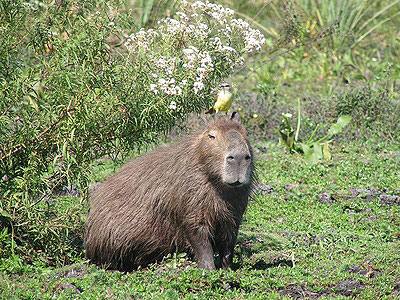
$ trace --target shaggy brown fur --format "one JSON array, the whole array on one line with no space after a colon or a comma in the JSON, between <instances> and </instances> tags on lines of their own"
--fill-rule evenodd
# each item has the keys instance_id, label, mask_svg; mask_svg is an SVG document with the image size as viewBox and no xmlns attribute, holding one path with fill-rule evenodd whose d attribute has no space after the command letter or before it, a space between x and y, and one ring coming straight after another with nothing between
<instances>
[{"instance_id":1,"label":"shaggy brown fur","mask_svg":"<svg viewBox=\"0 0 400 300\"><path fill-rule=\"evenodd\" d=\"M127 271L162 259L164 255L176 251L187 251L194 254L200 268L215 269L213 255L215 250L219 253L223 268L231 267L233 251L242 217L246 207L253 180L253 154L244 129L232 114L231 119L226 118L212 121L206 129L194 135L188 137L173 145L163 147L134 159L100 185L91 196L91 209L88 216L85 240L86 255L92 262L107 268Z\"/></svg>"}]
</instances>

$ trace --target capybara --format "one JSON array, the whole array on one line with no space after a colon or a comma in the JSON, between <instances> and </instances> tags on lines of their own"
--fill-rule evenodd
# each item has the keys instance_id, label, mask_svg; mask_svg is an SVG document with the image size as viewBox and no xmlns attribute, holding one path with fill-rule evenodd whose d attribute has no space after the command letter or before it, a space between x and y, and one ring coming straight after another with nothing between
<instances>
[{"instance_id":1,"label":"capybara","mask_svg":"<svg viewBox=\"0 0 400 300\"><path fill-rule=\"evenodd\" d=\"M183 139L179 142L169 146L164 146L134 159L128 163L118 172L99 185L91 195L91 207L88 217L85 238L86 255L94 263L106 268L127 271L161 260L166 254L177 251L184 251L194 254L200 268L211 270L215 270L214 251L218 252L222 267L227 268L231 267L234 248L240 223L247 204L254 178L253 153L244 128L239 122L239 115L234 112L230 118L225 117L212 120L205 129Z\"/></svg>"}]
</instances>

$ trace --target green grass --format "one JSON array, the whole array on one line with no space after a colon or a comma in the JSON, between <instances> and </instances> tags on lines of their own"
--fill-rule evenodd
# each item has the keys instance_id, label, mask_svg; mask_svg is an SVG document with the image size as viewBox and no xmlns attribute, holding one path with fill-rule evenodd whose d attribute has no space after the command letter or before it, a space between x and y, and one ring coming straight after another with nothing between
<instances>
[{"instance_id":1,"label":"green grass","mask_svg":"<svg viewBox=\"0 0 400 300\"><path fill-rule=\"evenodd\" d=\"M0 274L0 298L33 299L66 298L95 299L112 297L120 299L210 299L289 299L299 297L312 297L344 299L349 295L361 299L394 299L399 296L398 285L400 274L400 210L399 171L398 167L400 152L397 144L359 143L355 142L345 147L338 145L332 149L334 160L318 164L307 164L299 156L286 154L282 147L274 143L267 143L267 153L259 153L257 162L260 184L269 186L268 192L257 191L250 203L240 230L233 270L220 270L209 272L198 270L191 260L180 254L168 258L162 263L127 274L99 269L83 260L79 263L59 268L30 268L17 275L10 272ZM327 202L320 199L323 192L331 196ZM108 169L114 167L108 163Z\"/></svg>"}]
</instances>

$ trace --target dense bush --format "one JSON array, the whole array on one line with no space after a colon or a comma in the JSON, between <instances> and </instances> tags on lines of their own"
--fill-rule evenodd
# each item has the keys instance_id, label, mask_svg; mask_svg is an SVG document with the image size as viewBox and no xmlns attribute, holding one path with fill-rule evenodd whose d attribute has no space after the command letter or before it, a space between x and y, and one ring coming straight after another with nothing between
<instances>
[{"instance_id":1,"label":"dense bush","mask_svg":"<svg viewBox=\"0 0 400 300\"><path fill-rule=\"evenodd\" d=\"M400 136L400 105L399 100L393 98L389 90L383 87L373 87L367 84L363 84L350 87L343 88L336 92L332 100L334 115L350 114L353 118L353 126L352 131L364 134L371 131L378 132L381 137L392 139L398 139Z\"/></svg>"},{"instance_id":2,"label":"dense bush","mask_svg":"<svg viewBox=\"0 0 400 300\"><path fill-rule=\"evenodd\" d=\"M253 93L245 92L238 93L237 97L232 105L232 109L239 112L243 123L247 129L252 140L257 141L264 141L268 139L273 139L277 140L279 138L277 129L282 119L282 113L285 113L289 110L288 105L290 105L282 95L277 93L274 88L271 88L265 85L259 85L257 90Z\"/></svg>"},{"instance_id":3,"label":"dense bush","mask_svg":"<svg viewBox=\"0 0 400 300\"><path fill-rule=\"evenodd\" d=\"M233 11L208 2L191 4L182 0L181 12L155 23L152 29L139 29L135 22L137 18L135 10L127 8L125 1L45 1L33 2L2 0L0 7L0 127L0 217L0 223L5 230L0 241L1 255L6 256L11 252L23 252L30 247L42 252L51 251L55 260L66 261L56 249L49 249L40 241L62 240L70 231L78 231L78 225L47 226L61 216L52 198L64 188L77 186L82 193L86 191L91 165L97 158L112 154L125 153L137 146L151 142L191 112L201 112L213 102L214 87L244 62L244 55L260 50L264 42L262 34L243 20L235 19ZM230 31L218 30L223 26Z\"/></svg>"}]
</instances>

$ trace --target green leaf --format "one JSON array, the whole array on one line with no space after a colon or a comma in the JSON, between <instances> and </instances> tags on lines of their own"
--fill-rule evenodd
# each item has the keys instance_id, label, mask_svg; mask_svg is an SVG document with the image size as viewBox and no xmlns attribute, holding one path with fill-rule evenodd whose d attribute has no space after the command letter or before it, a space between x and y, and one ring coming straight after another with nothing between
<instances>
[{"instance_id":1,"label":"green leaf","mask_svg":"<svg viewBox=\"0 0 400 300\"><path fill-rule=\"evenodd\" d=\"M316 141L313 145L314 153L315 158L316 156L317 161L323 158L322 146L323 145L317 142Z\"/></svg>"},{"instance_id":2,"label":"green leaf","mask_svg":"<svg viewBox=\"0 0 400 300\"><path fill-rule=\"evenodd\" d=\"M307 162L311 163L315 163L319 161L318 152L315 152L316 149L315 149L313 145L311 146L301 143L300 144L302 149L304 153L304 158Z\"/></svg>"},{"instance_id":3,"label":"green leaf","mask_svg":"<svg viewBox=\"0 0 400 300\"><path fill-rule=\"evenodd\" d=\"M29 96L27 96L29 103L30 106L37 111L39 111L39 107L37 103L33 97Z\"/></svg>"},{"instance_id":4,"label":"green leaf","mask_svg":"<svg viewBox=\"0 0 400 300\"><path fill-rule=\"evenodd\" d=\"M0 216L6 219L11 220L12 218L12 216L6 211L0 208Z\"/></svg>"},{"instance_id":5,"label":"green leaf","mask_svg":"<svg viewBox=\"0 0 400 300\"><path fill-rule=\"evenodd\" d=\"M292 152L294 147L294 130L291 130L290 132L279 130L281 137L281 139L284 144L287 148L289 152Z\"/></svg>"},{"instance_id":6,"label":"green leaf","mask_svg":"<svg viewBox=\"0 0 400 300\"><path fill-rule=\"evenodd\" d=\"M331 160L331 158L332 158L330 153L329 150L328 142L324 142L326 143L323 143L323 158L326 160Z\"/></svg>"},{"instance_id":7,"label":"green leaf","mask_svg":"<svg viewBox=\"0 0 400 300\"><path fill-rule=\"evenodd\" d=\"M300 143L301 146L303 151L305 160L309 161L313 153L313 149L307 145L302 143Z\"/></svg>"},{"instance_id":8,"label":"green leaf","mask_svg":"<svg viewBox=\"0 0 400 300\"><path fill-rule=\"evenodd\" d=\"M141 21L141 27L144 27L149 19L149 17L153 8L153 6L154 0L141 0L139 5L142 12Z\"/></svg>"},{"instance_id":9,"label":"green leaf","mask_svg":"<svg viewBox=\"0 0 400 300\"><path fill-rule=\"evenodd\" d=\"M340 116L335 124L333 124L329 130L327 135L330 136L334 135L341 132L350 122L352 118L351 116L347 115L343 116Z\"/></svg>"},{"instance_id":10,"label":"green leaf","mask_svg":"<svg viewBox=\"0 0 400 300\"><path fill-rule=\"evenodd\" d=\"M307 162L312 163L316 163L320 161L323 157L321 144L317 143L315 143L310 146L306 144L301 143L301 146L304 153L304 158Z\"/></svg>"}]
</instances>

